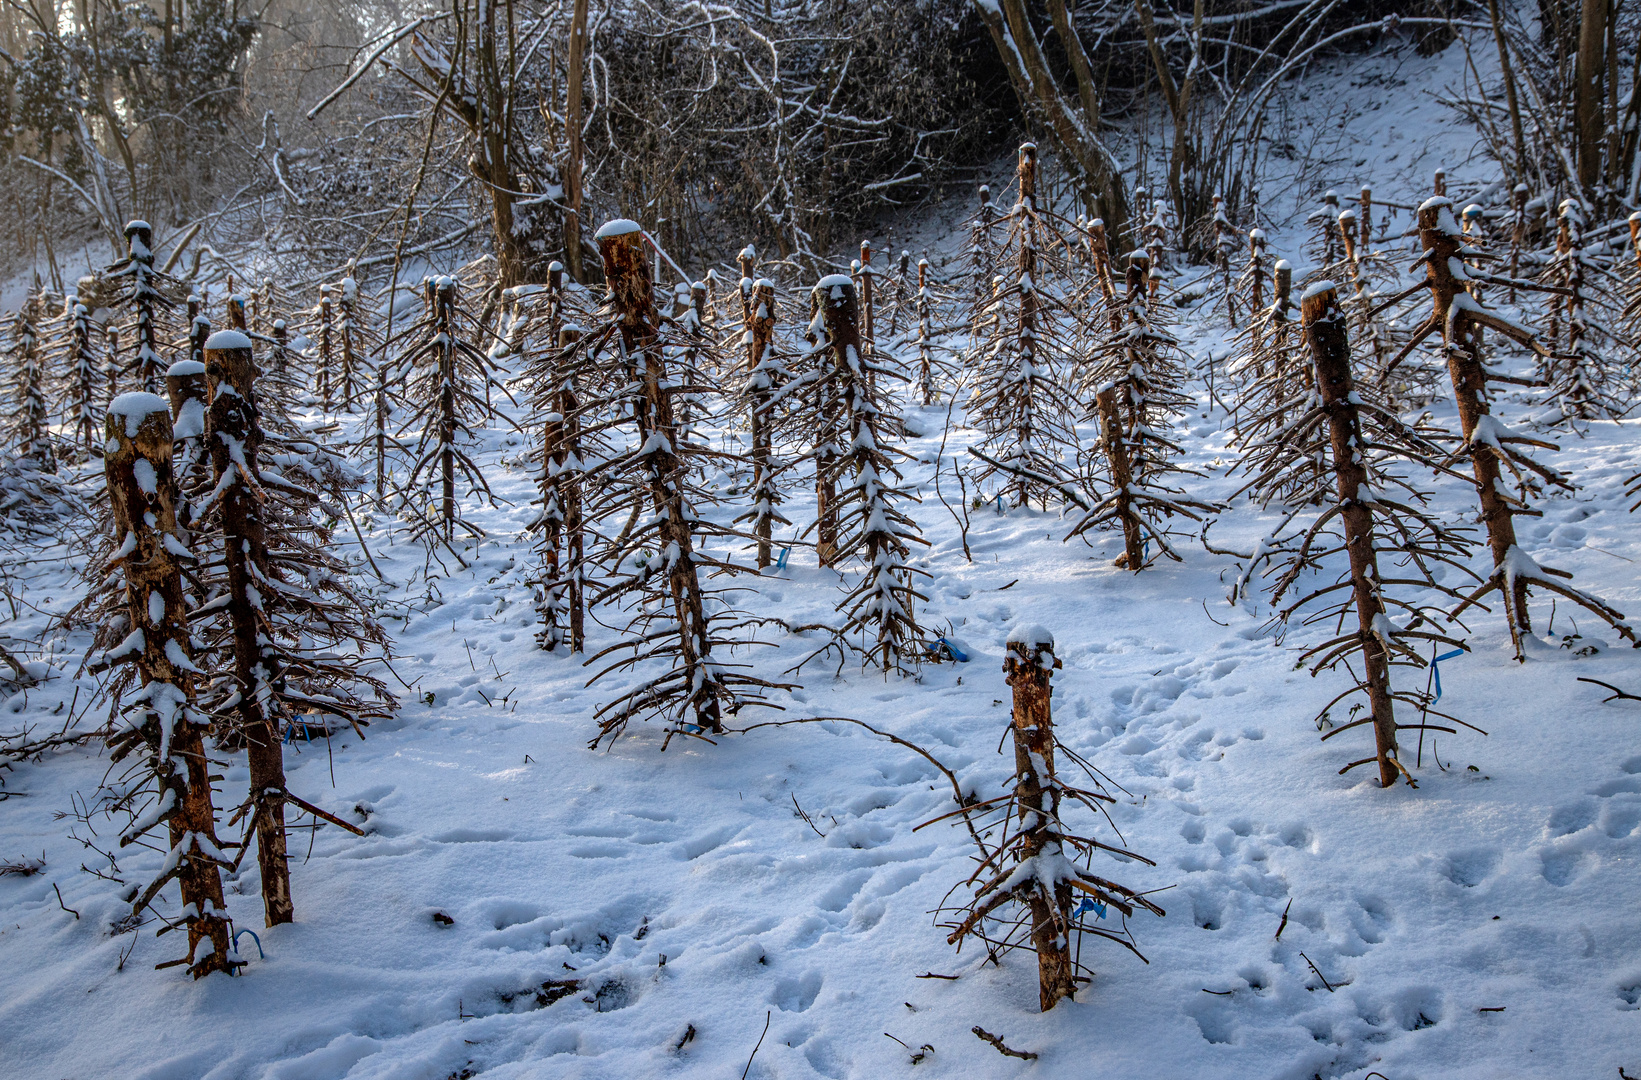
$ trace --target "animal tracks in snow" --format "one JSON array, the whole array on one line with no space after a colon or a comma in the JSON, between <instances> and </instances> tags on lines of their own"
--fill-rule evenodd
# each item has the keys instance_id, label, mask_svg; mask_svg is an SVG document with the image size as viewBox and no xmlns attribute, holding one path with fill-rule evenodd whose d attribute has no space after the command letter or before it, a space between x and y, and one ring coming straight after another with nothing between
<instances>
[{"instance_id":1,"label":"animal tracks in snow","mask_svg":"<svg viewBox=\"0 0 1641 1080\"><path fill-rule=\"evenodd\" d=\"M1641 774L1641 757L1630 757L1620 764L1621 776L1602 781L1593 786L1587 796L1563 803L1552 809L1545 826L1546 842L1537 849L1542 878L1553 887L1564 888L1573 884L1599 864L1604 855L1631 840L1641 826Z\"/></svg>"}]
</instances>

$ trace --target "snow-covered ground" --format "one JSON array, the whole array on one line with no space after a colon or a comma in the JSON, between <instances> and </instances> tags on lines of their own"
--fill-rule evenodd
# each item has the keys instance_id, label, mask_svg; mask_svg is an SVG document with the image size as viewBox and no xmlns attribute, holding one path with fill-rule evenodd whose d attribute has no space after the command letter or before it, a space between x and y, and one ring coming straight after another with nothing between
<instances>
[{"instance_id":1,"label":"snow-covered ground","mask_svg":"<svg viewBox=\"0 0 1641 1080\"><path fill-rule=\"evenodd\" d=\"M1011 627L1042 623L1057 637L1056 733L1114 781L1111 815L1130 848L1155 861L1103 869L1167 908L1130 924L1148 963L1095 938L1081 952L1098 976L1076 999L1040 1015L1031 957L952 951L930 914L971 869L968 834L949 822L913 829L953 808L945 778L920 757L848 724L795 725L661 747L658 727L636 725L609 750L589 751L593 708L622 685L535 647L528 523L534 486L516 433L487 431L482 459L505 506L469 512L491 537L444 573L385 516L360 523L390 586L379 589L406 688L398 720L286 754L291 791L368 830L363 840L331 827L291 836L296 924L264 930L254 864L230 878L228 904L250 964L242 977L195 981L152 965L181 954L174 938L109 932L127 910L68 831L78 796L93 794L108 765L96 747L63 751L1 775L0 860L44 857L41 873L0 878L0 1074L35 1077L227 1078L687 1077L869 1078L903 1076L1482 1078L1641 1075L1641 707L1604 698L1582 675L1641 692L1641 657L1581 618L1535 606L1543 642L1518 666L1498 615L1470 619L1469 654L1442 665L1443 705L1491 734L1437 735L1423 750L1418 790L1336 770L1368 751L1360 731L1321 744L1311 718L1340 683L1294 669L1299 639L1274 643L1265 604L1227 605L1233 561L1182 543L1185 561L1131 574L1113 567L1117 538L1062 543L1068 522L1041 511L972 510L966 562L953 516L935 496L932 472L963 460L974 431L956 429L939 458L944 408L908 411L928 435L907 443L931 578L924 625L950 626L971 659L900 679L811 664L775 715L748 709L731 726L802 716L853 716L925 747L983 798L1000 793L1011 763L997 752L1009 712L1000 659ZM1303 217L1322 187L1372 183L1383 198L1416 203L1438 162L1465 185L1467 139L1421 91L1439 87L1456 62L1360 57L1316 85L1354 109L1336 141L1362 153L1267 182L1271 213ZM1523 525L1527 549L1633 616L1641 615L1641 531L1621 500L1621 478L1641 469L1641 421L1565 435L1556 462L1583 486ZM800 549L744 603L797 624L830 618L845 580ZM69 567L44 561L5 569L16 613L0 630L30 640L75 599ZM1228 495L1227 416L1202 389L1179 432L1206 495ZM72 636L48 656L57 676L4 704L4 724L47 723L93 687L71 678L87 642ZM955 274L958 207L881 246L924 245ZM819 643L767 631L755 670L774 678ZM1228 348L1207 304L1178 327L1200 359ZM1240 503L1214 531L1219 542L1258 535L1261 517ZM1004 1058L970 1033L976 1025L1039 1058ZM247 780L243 766L227 769L217 805L237 805ZM798 483L784 512L800 524L813 518L813 494ZM1462 485L1440 485L1437 506L1456 512L1474 496ZM1300 229L1275 233L1272 253L1299 259ZM595 627L589 652L614 639Z\"/></svg>"}]
</instances>

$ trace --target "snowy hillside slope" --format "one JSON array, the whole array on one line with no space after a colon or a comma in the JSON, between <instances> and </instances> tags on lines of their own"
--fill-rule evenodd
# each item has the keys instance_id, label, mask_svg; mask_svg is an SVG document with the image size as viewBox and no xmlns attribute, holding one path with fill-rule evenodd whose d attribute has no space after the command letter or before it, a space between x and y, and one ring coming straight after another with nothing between
<instances>
[{"instance_id":1,"label":"snowy hillside slope","mask_svg":"<svg viewBox=\"0 0 1641 1080\"><path fill-rule=\"evenodd\" d=\"M246 974L197 982L152 966L180 954L173 938L109 932L127 910L67 829L108 768L97 748L60 751L1 775L0 860L44 857L39 874L0 877L0 1073L10 1076L328 1080L332 1078L979 1077L1559 1078L1641 1071L1641 708L1605 697L1585 676L1641 693L1641 655L1578 620L1536 605L1542 640L1519 666L1497 613L1469 620L1471 653L1442 665L1442 704L1490 734L1437 735L1423 749L1416 790L1336 770L1366 752L1359 732L1321 743L1311 718L1341 686L1294 668L1297 641L1275 642L1264 603L1226 604L1234 561L1182 543L1185 560L1134 575L1113 567L1119 537L1061 543L1069 523L1043 511L972 509L966 562L957 523L933 488L976 434L959 426L940 450L946 408L908 409L914 513L931 547L917 563L932 575L924 626L950 626L970 662L926 665L915 680L812 665L772 700L786 711L747 710L728 726L815 716L852 716L923 746L983 798L1000 793L1012 767L997 750L1009 714L1000 661L1011 628L1040 623L1056 635L1055 720L1059 737L1113 781L1111 816L1129 847L1157 863L1112 869L1168 911L1130 924L1148 963L1094 938L1082 946L1096 981L1049 1014L1039 1014L1031 958L952 951L930 913L971 870L968 835L951 821L915 828L953 808L943 777L922 758L850 724L793 725L662 747L658 726L636 725L609 750L589 751L593 709L623 685L533 646L531 478L516 431L487 430L481 456L503 505L469 510L490 536L445 573L385 515L360 522L386 584L375 589L396 645L400 718L286 754L291 791L368 831L362 840L329 826L291 841L296 923L264 931L253 862L227 881ZM1301 261L1302 219L1326 186L1417 203L1437 163L1468 196L1488 178L1465 133L1429 96L1457 69L1454 55L1420 59L1407 52L1356 58L1310 78L1311 100L1292 102L1297 161L1265 184L1275 254ZM1641 520L1625 511L1620 480L1641 468L1641 421L1592 424L1555 458L1583 487L1525 527L1528 551L1641 618ZM796 624L830 619L847 580L800 548L743 603ZM58 549L4 573L16 601L0 631L35 640L77 594ZM56 677L4 703L5 724L45 723L86 702L93 683L72 678L87 641L47 642ZM1178 431L1205 495L1228 497L1227 413L1197 385L1198 407ZM942 209L887 247L922 248L955 275L965 204ZM1200 364L1228 352L1227 333L1205 303L1176 326ZM770 631L746 659L774 679L819 643ZM1219 543L1252 542L1266 518L1240 502L1214 529ZM976 1025L1038 1058L1003 1058L970 1033ZM219 784L219 806L237 805L248 781L241 765ZM1473 493L1444 482L1435 505L1461 515ZM798 483L784 513L806 524L815 501ZM614 633L590 626L592 653Z\"/></svg>"}]
</instances>

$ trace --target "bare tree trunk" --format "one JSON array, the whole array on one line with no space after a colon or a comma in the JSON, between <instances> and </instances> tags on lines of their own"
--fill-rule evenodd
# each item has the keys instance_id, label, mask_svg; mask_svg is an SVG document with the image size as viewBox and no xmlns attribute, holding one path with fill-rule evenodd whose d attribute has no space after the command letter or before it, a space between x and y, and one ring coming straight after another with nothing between
<instances>
[{"instance_id":1,"label":"bare tree trunk","mask_svg":"<svg viewBox=\"0 0 1641 1080\"><path fill-rule=\"evenodd\" d=\"M659 332L660 319L654 305L652 278L645 258L643 234L634 223L609 223L599 230L598 240L611 302L619 313L623 349L641 368L642 388L638 404L648 419L644 429L663 438L647 440L646 471L655 508L662 517L658 540L668 552L668 581L679 636L678 665L684 669L696 725L710 734L722 731L720 708L723 687L713 673L709 627L704 613L703 594L694 557L691 525L680 488L686 466L677 456L678 431L674 421Z\"/></svg>"},{"instance_id":2,"label":"bare tree trunk","mask_svg":"<svg viewBox=\"0 0 1641 1080\"><path fill-rule=\"evenodd\" d=\"M1116 512L1123 529L1125 552L1118 564L1135 572L1144 566L1143 535L1137 516L1132 509L1132 499L1128 491L1134 479L1126 432L1118 402L1119 388L1111 385L1101 390L1096 398L1102 436L1102 443L1110 469Z\"/></svg>"},{"instance_id":3,"label":"bare tree trunk","mask_svg":"<svg viewBox=\"0 0 1641 1080\"><path fill-rule=\"evenodd\" d=\"M1514 173L1518 182L1524 178L1527 166L1526 142L1516 83L1497 0L1488 0L1491 25L1503 75L1507 106L1512 125L1513 145L1515 154Z\"/></svg>"},{"instance_id":4,"label":"bare tree trunk","mask_svg":"<svg viewBox=\"0 0 1641 1080\"><path fill-rule=\"evenodd\" d=\"M871 262L873 252L869 241L862 241L860 247L859 293L862 313L862 357L871 357L875 344L875 287L872 279L875 275Z\"/></svg>"},{"instance_id":5,"label":"bare tree trunk","mask_svg":"<svg viewBox=\"0 0 1641 1080\"><path fill-rule=\"evenodd\" d=\"M1035 144L1025 143L1019 149L1018 176L1019 220L1017 224L1020 239L1017 267L1017 282L1020 291L1018 327L1016 345L1019 354L1017 392L1026 399L1016 410L1015 442L1025 460L1038 435L1031 424L1037 412L1029 403L1033 390L1033 373L1037 367L1038 315L1039 300L1036 285L1037 273L1037 154ZM1017 506L1027 507L1029 491L1028 482L1022 477L1017 477L1014 483Z\"/></svg>"},{"instance_id":6,"label":"bare tree trunk","mask_svg":"<svg viewBox=\"0 0 1641 1080\"><path fill-rule=\"evenodd\" d=\"M589 0L574 0L570 36L567 53L566 116L567 153L564 175L564 191L565 205L564 234L565 258L573 280L584 284L581 250L582 169L584 152L582 138L583 112L583 77Z\"/></svg>"},{"instance_id":7,"label":"bare tree trunk","mask_svg":"<svg viewBox=\"0 0 1641 1080\"><path fill-rule=\"evenodd\" d=\"M1582 0L1577 55L1575 66L1574 111L1573 120L1578 152L1578 181L1590 206L1598 204L1597 189L1602 179L1602 146L1604 139L1604 113L1601 86L1606 57L1607 16L1609 0ZM1608 79L1616 77L1615 71L1605 74Z\"/></svg>"},{"instance_id":8,"label":"bare tree trunk","mask_svg":"<svg viewBox=\"0 0 1641 1080\"><path fill-rule=\"evenodd\" d=\"M837 551L837 523L836 494L832 473L831 460L835 452L833 423L835 419L831 380L823 375L815 385L813 414L817 424L814 460L817 505L816 546L818 566L830 567ZM812 290L810 300L810 328L806 335L812 348L818 344L814 329L820 316L820 298Z\"/></svg>"},{"instance_id":9,"label":"bare tree trunk","mask_svg":"<svg viewBox=\"0 0 1641 1080\"><path fill-rule=\"evenodd\" d=\"M322 411L329 413L331 406L331 385L333 353L333 312L329 284L320 285L319 318L319 332L317 374Z\"/></svg>"},{"instance_id":10,"label":"bare tree trunk","mask_svg":"<svg viewBox=\"0 0 1641 1080\"><path fill-rule=\"evenodd\" d=\"M1121 237L1127 232L1129 209L1120 173L1113 158L1098 137L1099 114L1078 111L1065 99L1049 66L1023 0L974 0L974 7L990 33L1022 107L1042 117L1053 136L1056 146L1079 174L1085 200L1091 215L1103 219L1114 236ZM1082 49L1074 33L1066 35L1068 51L1075 57ZM1094 97L1091 74L1087 89L1079 82L1079 96ZM1074 59L1076 73L1084 68Z\"/></svg>"},{"instance_id":11,"label":"bare tree trunk","mask_svg":"<svg viewBox=\"0 0 1641 1080\"><path fill-rule=\"evenodd\" d=\"M933 405L934 393L932 371L932 346L931 305L927 282L928 260L920 259L918 266L918 290L916 306L919 364L919 382L923 406Z\"/></svg>"},{"instance_id":12,"label":"bare tree trunk","mask_svg":"<svg viewBox=\"0 0 1641 1080\"><path fill-rule=\"evenodd\" d=\"M234 331L214 334L205 351L211 398L207 429L213 470L218 485L223 552L229 584L228 614L233 633L233 668L240 698L236 707L239 729L247 744L253 829L256 835L266 922L270 926L293 921L284 815L286 788L278 720L267 705L282 676L276 652L264 645L269 632L260 594L267 589L268 557L262 493L255 467L262 437L256 416L254 388L255 369L250 339Z\"/></svg>"},{"instance_id":13,"label":"bare tree trunk","mask_svg":"<svg viewBox=\"0 0 1641 1080\"><path fill-rule=\"evenodd\" d=\"M1264 230L1252 227L1249 231L1249 259L1246 274L1249 290L1250 333L1254 352L1258 356L1262 347L1264 319L1262 314L1264 310L1265 261L1266 255ZM1262 374L1262 366L1256 361L1256 373Z\"/></svg>"},{"instance_id":14,"label":"bare tree trunk","mask_svg":"<svg viewBox=\"0 0 1641 1080\"><path fill-rule=\"evenodd\" d=\"M152 228L145 222L130 222L126 228L133 279L133 297L136 314L137 354L135 366L140 384L147 393L158 393L166 366L162 361L158 348L156 320L159 297L151 279L155 273Z\"/></svg>"},{"instance_id":15,"label":"bare tree trunk","mask_svg":"<svg viewBox=\"0 0 1641 1080\"><path fill-rule=\"evenodd\" d=\"M1461 428L1466 440L1471 439L1481 418L1488 415L1487 380L1475 335L1476 322L1453 308L1454 297L1464 290L1450 268L1456 263L1462 264L1461 239L1442 227L1441 214L1451 215L1451 205L1443 203L1419 209L1418 215L1421 243L1426 253L1425 266L1433 304L1432 320L1439 320ZM1470 456L1496 574L1503 574L1512 548L1516 545L1512 509L1502 489L1499 457L1487 446L1472 445ZM1519 655L1519 635L1531 632L1530 619L1526 602L1526 579L1517 578L1513 589L1507 589L1503 598Z\"/></svg>"},{"instance_id":16,"label":"bare tree trunk","mask_svg":"<svg viewBox=\"0 0 1641 1080\"><path fill-rule=\"evenodd\" d=\"M385 357L378 365L374 404L375 424L374 440L375 446L376 484L376 501L379 507L385 498L387 428L389 416L389 402L387 388L387 363ZM283 335L282 327L276 330L276 335Z\"/></svg>"},{"instance_id":17,"label":"bare tree trunk","mask_svg":"<svg viewBox=\"0 0 1641 1080\"><path fill-rule=\"evenodd\" d=\"M1359 632L1365 675L1362 681L1370 698L1381 787L1391 787L1398 777L1396 730L1389 680L1389 654L1380 623L1386 613L1378 592L1380 577L1376 562L1371 504L1362 498L1362 489L1369 479L1359 452L1364 440L1353 387L1345 312L1340 306L1335 288L1307 292L1301 301L1301 316L1317 376L1318 388L1329 425L1333 466L1359 624Z\"/></svg>"},{"instance_id":18,"label":"bare tree trunk","mask_svg":"<svg viewBox=\"0 0 1641 1080\"><path fill-rule=\"evenodd\" d=\"M1019 853L1021 863L1062 854L1057 830L1060 789L1055 781L1050 678L1059 661L1053 656L1053 642L1009 640L1004 661L1005 680L1012 690L1012 725L1016 776L1014 796L1022 837ZM1049 1012L1060 999L1074 996L1073 962L1070 954L1072 887L1068 880L1056 880L1050 897L1043 887L1029 890L1032 925L1031 937L1039 965L1040 1011Z\"/></svg>"},{"instance_id":19,"label":"bare tree trunk","mask_svg":"<svg viewBox=\"0 0 1641 1080\"><path fill-rule=\"evenodd\" d=\"M582 504L583 480L578 474L573 483L561 485L565 544L564 601L567 607L570 650L572 654L583 652L585 647L585 610L583 580L585 569L585 528ZM580 407L573 380L567 377L559 389L559 410L564 419L562 435L565 464L573 457L580 467L582 449L580 437ZM579 329L564 327L559 330L560 348L569 348L580 336Z\"/></svg>"},{"instance_id":20,"label":"bare tree trunk","mask_svg":"<svg viewBox=\"0 0 1641 1080\"><path fill-rule=\"evenodd\" d=\"M151 395L146 402L128 394L107 415L104 467L115 525L129 547L123 562L128 625L142 633L141 652L134 658L146 699L141 705L143 724L112 740L117 760L143 741L150 747L160 789L157 798L173 803L165 817L187 925L189 971L198 979L214 971L232 972L234 964L219 868L214 856L219 851L208 762L203 744L203 716L194 709L195 676L180 566L167 538L176 544L176 483L172 472L173 430L163 399ZM140 912L172 875L164 873L135 901ZM200 943L209 942L210 952L198 957Z\"/></svg>"},{"instance_id":21,"label":"bare tree trunk","mask_svg":"<svg viewBox=\"0 0 1641 1080\"><path fill-rule=\"evenodd\" d=\"M758 379L758 368L773 347L775 320L775 290L772 282L761 280L753 287L748 312L747 332L749 341L748 380ZM766 498L773 482L771 474L771 418L768 414L767 402L770 388L755 383L749 415L752 460L754 472L753 485L754 499ZM754 530L757 537L757 566L761 570L772 563L772 520L769 512L760 512L754 520Z\"/></svg>"},{"instance_id":22,"label":"bare tree trunk","mask_svg":"<svg viewBox=\"0 0 1641 1080\"><path fill-rule=\"evenodd\" d=\"M457 361L455 337L456 280L447 277L430 284L435 322L436 345L435 350L439 381L438 427L441 488L441 513L445 541L453 540L456 513L455 479L455 441L458 429L456 402Z\"/></svg>"}]
</instances>

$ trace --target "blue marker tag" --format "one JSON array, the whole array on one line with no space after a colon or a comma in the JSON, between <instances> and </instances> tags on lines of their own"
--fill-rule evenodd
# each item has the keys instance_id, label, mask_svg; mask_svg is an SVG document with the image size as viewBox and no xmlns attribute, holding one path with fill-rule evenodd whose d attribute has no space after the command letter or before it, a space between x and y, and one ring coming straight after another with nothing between
<instances>
[{"instance_id":1,"label":"blue marker tag","mask_svg":"<svg viewBox=\"0 0 1641 1080\"><path fill-rule=\"evenodd\" d=\"M783 570L786 568L788 559L791 549L791 545L782 548L776 564L776 570Z\"/></svg>"},{"instance_id":2,"label":"blue marker tag","mask_svg":"<svg viewBox=\"0 0 1641 1080\"><path fill-rule=\"evenodd\" d=\"M265 959L265 954L260 943L259 936L252 930L246 928L237 931L233 937L233 947L237 952L238 942L240 937L246 934L250 934L255 942L258 949L260 958Z\"/></svg>"},{"instance_id":3,"label":"blue marker tag","mask_svg":"<svg viewBox=\"0 0 1641 1080\"><path fill-rule=\"evenodd\" d=\"M955 662L964 663L970 662L967 654L952 643L947 639L942 637L936 640L939 645L943 646L946 651Z\"/></svg>"},{"instance_id":4,"label":"blue marker tag","mask_svg":"<svg viewBox=\"0 0 1641 1080\"><path fill-rule=\"evenodd\" d=\"M1099 919L1105 919L1107 910L1106 906L1088 897L1084 897L1079 905L1072 913L1074 919L1090 911L1094 911Z\"/></svg>"},{"instance_id":5,"label":"blue marker tag","mask_svg":"<svg viewBox=\"0 0 1641 1080\"><path fill-rule=\"evenodd\" d=\"M1434 657L1432 661L1435 689L1435 700L1439 701L1442 695L1442 690L1439 663L1462 655L1464 650L1456 649L1444 654Z\"/></svg>"}]
</instances>

